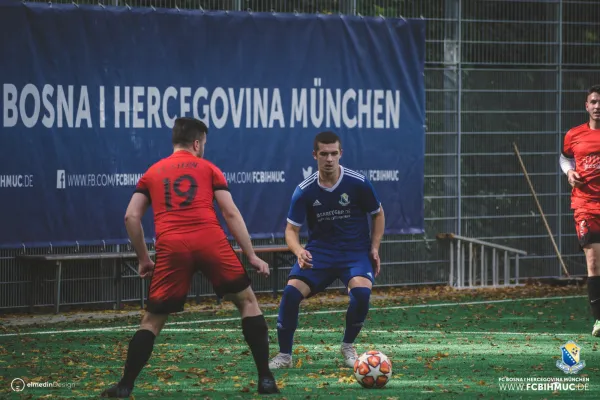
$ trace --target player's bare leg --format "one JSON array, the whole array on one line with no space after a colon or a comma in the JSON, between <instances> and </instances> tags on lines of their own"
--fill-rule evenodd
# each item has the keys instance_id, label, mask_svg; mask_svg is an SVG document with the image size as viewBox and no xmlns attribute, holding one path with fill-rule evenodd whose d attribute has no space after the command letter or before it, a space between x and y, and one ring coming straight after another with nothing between
<instances>
[{"instance_id":1,"label":"player's bare leg","mask_svg":"<svg viewBox=\"0 0 600 400\"><path fill-rule=\"evenodd\" d=\"M122 379L116 384L105 390L101 393L101 397L118 398L128 398L131 394L136 379L139 374L148 361L152 353L155 339L159 334L168 318L168 314L157 314L145 312L139 328L130 341Z\"/></svg>"},{"instance_id":2,"label":"player's bare leg","mask_svg":"<svg viewBox=\"0 0 600 400\"><path fill-rule=\"evenodd\" d=\"M346 366L353 368L355 361L359 358L353 343L361 330L367 315L369 309L369 305L372 286L372 282L367 278L360 276L356 276L351 279L348 284L348 290L350 302L346 316L346 327L341 347L341 352L343 356Z\"/></svg>"},{"instance_id":3,"label":"player's bare leg","mask_svg":"<svg viewBox=\"0 0 600 400\"><path fill-rule=\"evenodd\" d=\"M584 250L586 257L588 276L587 284L588 288L588 294L590 305L595 321L592 333L593 336L600 337L600 243L593 243L585 246Z\"/></svg>"},{"instance_id":4,"label":"player's bare leg","mask_svg":"<svg viewBox=\"0 0 600 400\"><path fill-rule=\"evenodd\" d=\"M258 392L262 394L270 394L279 393L276 382L269 367L269 345L268 328L264 317L261 311L255 295L250 286L240 292L230 295L225 296L225 299L232 301L238 309L241 315L242 321L242 329L244 337L250 348L258 371L259 379Z\"/></svg>"},{"instance_id":5,"label":"player's bare leg","mask_svg":"<svg viewBox=\"0 0 600 400\"><path fill-rule=\"evenodd\" d=\"M292 349L294 333L297 328L298 324L299 307L302 300L310 294L310 287L303 281L296 279L290 279L284 289L279 309L277 324L278 340L280 351L269 363L270 369L279 369L292 367Z\"/></svg>"}]
</instances>

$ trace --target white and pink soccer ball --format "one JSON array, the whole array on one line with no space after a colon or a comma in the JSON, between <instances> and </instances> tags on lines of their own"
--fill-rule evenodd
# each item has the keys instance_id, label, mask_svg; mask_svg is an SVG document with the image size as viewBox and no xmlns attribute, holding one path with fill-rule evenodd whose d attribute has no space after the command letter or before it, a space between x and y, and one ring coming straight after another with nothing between
<instances>
[{"instance_id":1,"label":"white and pink soccer ball","mask_svg":"<svg viewBox=\"0 0 600 400\"><path fill-rule=\"evenodd\" d=\"M392 374L392 364L388 357L382 352L374 350L363 353L355 362L354 367L354 375L359 384L360 384L365 388L381 388L385 386L391 378Z\"/></svg>"}]
</instances>

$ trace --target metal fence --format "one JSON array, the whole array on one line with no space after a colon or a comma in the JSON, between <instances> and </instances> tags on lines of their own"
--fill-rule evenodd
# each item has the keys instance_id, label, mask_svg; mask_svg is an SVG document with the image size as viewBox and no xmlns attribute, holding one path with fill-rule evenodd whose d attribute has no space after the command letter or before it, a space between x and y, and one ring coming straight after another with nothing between
<instances>
[{"instance_id":1,"label":"metal fence","mask_svg":"<svg viewBox=\"0 0 600 400\"><path fill-rule=\"evenodd\" d=\"M382 246L383 273L379 285L410 285L448 282L448 255L445 247L434 238L438 232L450 232L524 250L529 254L520 260L521 277L558 276L561 270L548 236L512 149L513 141L518 145L560 250L573 274L586 274L585 262L578 248L570 206L570 191L557 163L564 134L568 129L587 120L584 105L587 87L600 82L600 0L421 0L349 1L185 0L112 0L103 2L105 6L171 8L209 10L238 10L252 12L336 13L386 17L423 18L427 19L426 72L426 126L425 201L426 233L421 236L385 236ZM83 268L66 268L62 303L109 302L112 297L109 268L98 261ZM12 257L24 249L0 252L0 309L23 305L23 290L29 278ZM49 304L52 277L48 277L47 285L40 289L40 304ZM139 298L139 286L133 283L125 287L124 300ZM269 290L269 283L256 279L257 290ZM28 252L49 252L49 248L24 250ZM280 286L285 283L285 271L280 276ZM211 293L211 288L203 286L203 293ZM78 251L71 248L51 251ZM99 4L95 0L78 3ZM53 3L72 3L66 0Z\"/></svg>"}]
</instances>

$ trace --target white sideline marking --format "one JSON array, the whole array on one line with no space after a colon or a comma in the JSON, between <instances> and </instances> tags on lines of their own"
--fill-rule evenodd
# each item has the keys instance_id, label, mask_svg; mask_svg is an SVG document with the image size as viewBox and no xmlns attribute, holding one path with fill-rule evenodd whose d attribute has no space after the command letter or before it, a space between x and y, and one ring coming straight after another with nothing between
<instances>
[{"instance_id":1,"label":"white sideline marking","mask_svg":"<svg viewBox=\"0 0 600 400\"><path fill-rule=\"evenodd\" d=\"M525 335L532 336L546 336L550 337L561 336L576 336L579 334L571 333L529 333L525 332L483 331L448 331L436 330L432 331L420 330L388 330L362 329L360 333L393 334L418 334L426 335L430 334L443 335L487 335L491 336L498 335L512 336L514 335L521 336ZM165 328L160 332L195 332L204 333L227 332L240 332L240 329L224 329L214 328L210 329L198 328ZM342 333L344 329L342 325L339 329L321 329L299 328L295 332L329 333ZM306 347L307 345L302 345Z\"/></svg>"},{"instance_id":2,"label":"white sideline marking","mask_svg":"<svg viewBox=\"0 0 600 400\"><path fill-rule=\"evenodd\" d=\"M490 304L520 302L533 301L544 301L559 300L588 297L583 294L578 296L566 296L512 299L489 300L432 304L409 305L403 306L376 307L370 308L370 312L381 310L408 309L421 308L430 308L460 306ZM69 333L103 332L122 331L132 331L138 329L138 324L134 326L122 326L99 328L56 330L18 333L0 334L0 338L5 337L33 335L53 335ZM222 318L188 321L179 321L167 323L167 326L172 325L183 325L239 321L240 317L233 317L229 318ZM300 312L300 315L314 315L338 313L345 313L347 309L339 309L337 310L327 310L304 312ZM489 334L542 335L539 333L514 333L492 332L461 332L456 333L483 334ZM443 331L395 331L399 333L444 333ZM277 318L276 314L272 315L265 315L265 318ZM169 332L169 330L175 328L164 328L162 332ZM210 331L218 331L224 329L216 329ZM304 330L298 329L301 333ZM371 332L380 332L378 331L368 331ZM449 334L450 332L444 332Z\"/></svg>"}]
</instances>

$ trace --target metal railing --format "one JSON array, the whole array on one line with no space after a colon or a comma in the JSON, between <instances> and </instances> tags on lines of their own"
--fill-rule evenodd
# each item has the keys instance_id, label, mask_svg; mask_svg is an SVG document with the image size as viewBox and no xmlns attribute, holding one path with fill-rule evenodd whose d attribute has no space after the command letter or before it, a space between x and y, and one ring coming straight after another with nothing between
<instances>
[{"instance_id":1,"label":"metal railing","mask_svg":"<svg viewBox=\"0 0 600 400\"><path fill-rule=\"evenodd\" d=\"M515 286L519 285L519 257L528 255L525 251L488 242L458 235L451 233L442 233L437 235L437 239L449 242L449 285L457 289L472 288L485 288L490 287L494 288ZM468 246L468 258L465 253ZM479 260L479 268L476 267ZM501 268L504 273L500 274Z\"/></svg>"}]
</instances>

